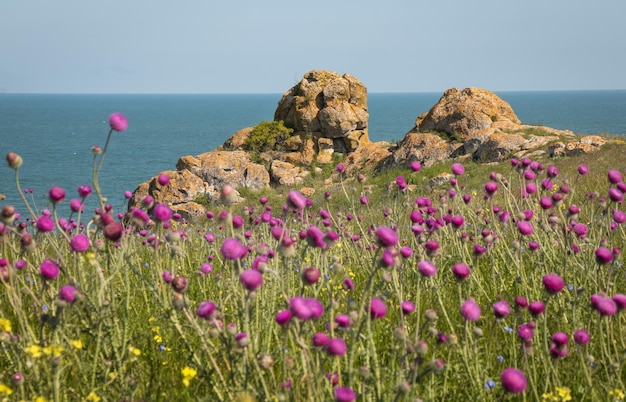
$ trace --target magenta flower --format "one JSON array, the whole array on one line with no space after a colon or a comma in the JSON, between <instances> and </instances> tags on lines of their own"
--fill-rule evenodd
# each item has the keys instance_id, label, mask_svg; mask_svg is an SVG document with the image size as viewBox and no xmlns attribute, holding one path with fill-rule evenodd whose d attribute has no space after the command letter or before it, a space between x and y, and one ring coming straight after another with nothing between
<instances>
[{"instance_id":1,"label":"magenta flower","mask_svg":"<svg viewBox=\"0 0 626 402\"><path fill-rule=\"evenodd\" d=\"M624 195L622 191L616 188L610 188L608 192L609 197L612 201L620 203L623 201Z\"/></svg>"},{"instance_id":2,"label":"magenta flower","mask_svg":"<svg viewBox=\"0 0 626 402\"><path fill-rule=\"evenodd\" d=\"M374 319L383 318L386 314L387 312L387 308L383 300L382 300L378 298L372 298L370 302L370 316Z\"/></svg>"},{"instance_id":3,"label":"magenta flower","mask_svg":"<svg viewBox=\"0 0 626 402\"><path fill-rule=\"evenodd\" d=\"M611 251L607 248L603 247L598 247L595 251L595 255L596 261L598 264L602 265L610 263L613 259L613 255Z\"/></svg>"},{"instance_id":4,"label":"magenta flower","mask_svg":"<svg viewBox=\"0 0 626 402\"><path fill-rule=\"evenodd\" d=\"M302 272L302 276L303 282L307 285L312 285L318 282L318 281L320 277L320 272L318 268L314 266L311 266L307 268Z\"/></svg>"},{"instance_id":5,"label":"magenta flower","mask_svg":"<svg viewBox=\"0 0 626 402\"><path fill-rule=\"evenodd\" d=\"M548 293L555 294L560 292L564 288L565 284L563 279L559 275L555 274L548 274L543 277L542 283L543 282L544 287Z\"/></svg>"},{"instance_id":6,"label":"magenta flower","mask_svg":"<svg viewBox=\"0 0 626 402\"><path fill-rule=\"evenodd\" d=\"M60 298L64 301L71 304L75 302L76 298L79 294L76 288L70 285L65 285L60 288L59 293Z\"/></svg>"},{"instance_id":7,"label":"magenta flower","mask_svg":"<svg viewBox=\"0 0 626 402\"><path fill-rule=\"evenodd\" d=\"M55 263L48 259L45 259L43 263L40 266L40 273L44 280L51 280L57 278L60 272L59 267Z\"/></svg>"},{"instance_id":8,"label":"magenta flower","mask_svg":"<svg viewBox=\"0 0 626 402\"><path fill-rule=\"evenodd\" d=\"M418 263L418 270L421 275L427 277L431 277L435 275L437 271L436 267L432 262L425 260L423 260Z\"/></svg>"},{"instance_id":9,"label":"magenta flower","mask_svg":"<svg viewBox=\"0 0 626 402\"><path fill-rule=\"evenodd\" d=\"M533 227L531 223L527 221L519 221L517 227L518 227L518 231L523 235L529 235L533 233Z\"/></svg>"},{"instance_id":10,"label":"magenta flower","mask_svg":"<svg viewBox=\"0 0 626 402\"><path fill-rule=\"evenodd\" d=\"M353 290L354 289L354 285L353 281L349 278L345 278L342 283L342 288L347 291L349 290Z\"/></svg>"},{"instance_id":11,"label":"magenta flower","mask_svg":"<svg viewBox=\"0 0 626 402\"><path fill-rule=\"evenodd\" d=\"M462 305L460 310L463 317L467 320L472 322L476 321L480 318L481 312L480 308L476 302L472 299L467 299Z\"/></svg>"},{"instance_id":12,"label":"magenta flower","mask_svg":"<svg viewBox=\"0 0 626 402\"><path fill-rule=\"evenodd\" d=\"M46 215L43 215L38 218L36 223L37 229L41 232L50 232L54 230L55 226L54 220L50 217Z\"/></svg>"},{"instance_id":13,"label":"magenta flower","mask_svg":"<svg viewBox=\"0 0 626 402\"><path fill-rule=\"evenodd\" d=\"M610 183L616 184L622 182L622 175L620 171L618 170L611 170L607 173L607 177Z\"/></svg>"},{"instance_id":14,"label":"magenta flower","mask_svg":"<svg viewBox=\"0 0 626 402\"><path fill-rule=\"evenodd\" d=\"M311 340L312 345L318 347L326 346L328 343L330 339L327 334L319 332L315 334L314 335Z\"/></svg>"},{"instance_id":15,"label":"magenta flower","mask_svg":"<svg viewBox=\"0 0 626 402\"><path fill-rule=\"evenodd\" d=\"M128 122L126 118L123 114L119 113L115 113L111 114L109 118L109 124L112 130L119 132L121 132L125 131L128 127Z\"/></svg>"},{"instance_id":16,"label":"magenta flower","mask_svg":"<svg viewBox=\"0 0 626 402\"><path fill-rule=\"evenodd\" d=\"M158 204L154 207L153 214L156 220L162 222L166 222L170 220L172 216L172 212L170 208L165 204L159 203L161 204Z\"/></svg>"},{"instance_id":17,"label":"magenta flower","mask_svg":"<svg viewBox=\"0 0 626 402\"><path fill-rule=\"evenodd\" d=\"M555 166L549 166L546 173L548 177L554 178L554 177L558 176L559 172L558 168Z\"/></svg>"},{"instance_id":18,"label":"magenta flower","mask_svg":"<svg viewBox=\"0 0 626 402\"><path fill-rule=\"evenodd\" d=\"M503 387L506 391L512 393L516 394L521 393L525 390L527 385L527 381L525 376L523 372L515 368L507 368L502 371L500 379Z\"/></svg>"},{"instance_id":19,"label":"magenta flower","mask_svg":"<svg viewBox=\"0 0 626 402\"><path fill-rule=\"evenodd\" d=\"M470 274L471 273L470 269L468 265L463 263L458 263L453 266L452 271L454 275L456 278L461 280L467 278Z\"/></svg>"},{"instance_id":20,"label":"magenta flower","mask_svg":"<svg viewBox=\"0 0 626 402\"><path fill-rule=\"evenodd\" d=\"M379 244L384 247L395 247L398 243L398 234L393 230L384 226L380 226L376 229L375 234Z\"/></svg>"},{"instance_id":21,"label":"magenta flower","mask_svg":"<svg viewBox=\"0 0 626 402\"><path fill-rule=\"evenodd\" d=\"M529 311L533 316L537 316L541 314L545 311L545 305L543 302L539 301L532 301L528 306Z\"/></svg>"},{"instance_id":22,"label":"magenta flower","mask_svg":"<svg viewBox=\"0 0 626 402\"><path fill-rule=\"evenodd\" d=\"M307 204L307 199L303 194L296 190L291 190L288 194L287 199L288 203L292 208L302 210L306 208Z\"/></svg>"},{"instance_id":23,"label":"magenta flower","mask_svg":"<svg viewBox=\"0 0 626 402\"><path fill-rule=\"evenodd\" d=\"M529 340L533 337L534 331L532 327L528 324L524 324L520 326L519 325L517 333L520 339L524 341L528 341Z\"/></svg>"},{"instance_id":24,"label":"magenta flower","mask_svg":"<svg viewBox=\"0 0 626 402\"><path fill-rule=\"evenodd\" d=\"M108 224L103 228L103 234L106 239L110 241L116 241L120 240L123 234L124 230L123 226L118 222L112 222Z\"/></svg>"},{"instance_id":25,"label":"magenta flower","mask_svg":"<svg viewBox=\"0 0 626 402\"><path fill-rule=\"evenodd\" d=\"M287 324L290 320L292 315L290 310L282 310L275 314L275 320L279 325L283 326Z\"/></svg>"},{"instance_id":26,"label":"magenta flower","mask_svg":"<svg viewBox=\"0 0 626 402\"><path fill-rule=\"evenodd\" d=\"M405 301L401 303L401 309L404 314L410 314L414 312L415 310L415 304L409 301Z\"/></svg>"},{"instance_id":27,"label":"magenta flower","mask_svg":"<svg viewBox=\"0 0 626 402\"><path fill-rule=\"evenodd\" d=\"M340 163L341 164L337 164L336 167L337 172L341 173L345 170L345 166L344 165Z\"/></svg>"},{"instance_id":28,"label":"magenta flower","mask_svg":"<svg viewBox=\"0 0 626 402\"><path fill-rule=\"evenodd\" d=\"M490 195L493 195L498 189L498 185L497 183L493 181L490 181L486 183L484 187L486 193Z\"/></svg>"},{"instance_id":29,"label":"magenta flower","mask_svg":"<svg viewBox=\"0 0 626 402\"><path fill-rule=\"evenodd\" d=\"M326 351L329 355L333 356L337 356L342 357L347 351L347 346L344 340L340 338L331 338L326 345Z\"/></svg>"},{"instance_id":30,"label":"magenta flower","mask_svg":"<svg viewBox=\"0 0 626 402\"><path fill-rule=\"evenodd\" d=\"M71 250L77 252L81 253L87 251L89 247L90 244L89 239L85 234L79 233L74 236L71 240L70 245Z\"/></svg>"},{"instance_id":31,"label":"magenta flower","mask_svg":"<svg viewBox=\"0 0 626 402\"><path fill-rule=\"evenodd\" d=\"M465 173L465 169L463 165L460 163L453 163L451 167L452 173L456 176L460 176L464 174Z\"/></svg>"},{"instance_id":32,"label":"magenta flower","mask_svg":"<svg viewBox=\"0 0 626 402\"><path fill-rule=\"evenodd\" d=\"M338 402L352 402L356 400L356 394L351 388L347 387L339 387L334 390L335 400Z\"/></svg>"},{"instance_id":33,"label":"magenta flower","mask_svg":"<svg viewBox=\"0 0 626 402\"><path fill-rule=\"evenodd\" d=\"M586 175L589 171L588 167L584 164L580 164L577 169L579 174L582 175Z\"/></svg>"},{"instance_id":34,"label":"magenta flower","mask_svg":"<svg viewBox=\"0 0 626 402\"><path fill-rule=\"evenodd\" d=\"M196 311L196 315L200 318L205 319L209 319L212 317L216 310L216 304L211 301L205 301L201 303L200 304Z\"/></svg>"},{"instance_id":35,"label":"magenta flower","mask_svg":"<svg viewBox=\"0 0 626 402\"><path fill-rule=\"evenodd\" d=\"M66 194L64 189L60 187L52 187L49 191L49 199L53 204L57 204L59 203L65 198Z\"/></svg>"},{"instance_id":36,"label":"magenta flower","mask_svg":"<svg viewBox=\"0 0 626 402\"><path fill-rule=\"evenodd\" d=\"M337 314L335 317L335 322L339 327L344 328L348 328L350 325L350 317L346 314Z\"/></svg>"},{"instance_id":37,"label":"magenta flower","mask_svg":"<svg viewBox=\"0 0 626 402\"><path fill-rule=\"evenodd\" d=\"M576 343L580 345L585 345L590 341L590 337L588 332L584 329L579 329L574 332L573 338Z\"/></svg>"},{"instance_id":38,"label":"magenta flower","mask_svg":"<svg viewBox=\"0 0 626 402\"><path fill-rule=\"evenodd\" d=\"M492 304L492 306L494 313L497 318L503 318L509 315L511 311L508 303L506 300L502 300Z\"/></svg>"},{"instance_id":39,"label":"magenta flower","mask_svg":"<svg viewBox=\"0 0 626 402\"><path fill-rule=\"evenodd\" d=\"M516 296L514 300L516 306L523 309L524 308L528 307L529 304L527 298L523 296Z\"/></svg>"},{"instance_id":40,"label":"magenta flower","mask_svg":"<svg viewBox=\"0 0 626 402\"><path fill-rule=\"evenodd\" d=\"M221 248L221 252L224 258L228 260L236 260L244 258L247 254L248 251L246 247L242 244L235 238L226 238L222 244Z\"/></svg>"},{"instance_id":41,"label":"magenta flower","mask_svg":"<svg viewBox=\"0 0 626 402\"><path fill-rule=\"evenodd\" d=\"M262 285L263 280L262 275L259 271L252 269L243 271L240 275L240 281L246 290L253 291Z\"/></svg>"},{"instance_id":42,"label":"magenta flower","mask_svg":"<svg viewBox=\"0 0 626 402\"><path fill-rule=\"evenodd\" d=\"M413 252L413 251L410 247L406 246L404 246L400 248L400 255L404 258L408 258L412 256Z\"/></svg>"},{"instance_id":43,"label":"magenta flower","mask_svg":"<svg viewBox=\"0 0 626 402\"><path fill-rule=\"evenodd\" d=\"M590 297L591 299L592 307L596 309L600 315L605 316L614 316L617 312L617 305L613 299L599 295L595 294Z\"/></svg>"},{"instance_id":44,"label":"magenta flower","mask_svg":"<svg viewBox=\"0 0 626 402\"><path fill-rule=\"evenodd\" d=\"M567 334L563 332L557 332L552 335L552 342L553 342L558 346L565 346L569 342L569 338Z\"/></svg>"},{"instance_id":45,"label":"magenta flower","mask_svg":"<svg viewBox=\"0 0 626 402\"><path fill-rule=\"evenodd\" d=\"M619 310L622 310L626 308L626 295L624 294L618 293L613 296L612 299L616 304Z\"/></svg>"},{"instance_id":46,"label":"magenta flower","mask_svg":"<svg viewBox=\"0 0 626 402\"><path fill-rule=\"evenodd\" d=\"M412 161L410 164L410 169L414 172L418 172L421 170L422 166L420 162L418 161Z\"/></svg>"},{"instance_id":47,"label":"magenta flower","mask_svg":"<svg viewBox=\"0 0 626 402\"><path fill-rule=\"evenodd\" d=\"M160 174L157 179L158 183L162 186L165 186L169 184L170 182L170 177L166 174Z\"/></svg>"},{"instance_id":48,"label":"magenta flower","mask_svg":"<svg viewBox=\"0 0 626 402\"><path fill-rule=\"evenodd\" d=\"M80 197L85 198L89 196L92 192L92 188L88 185L80 185L77 189L77 191Z\"/></svg>"}]
</instances>

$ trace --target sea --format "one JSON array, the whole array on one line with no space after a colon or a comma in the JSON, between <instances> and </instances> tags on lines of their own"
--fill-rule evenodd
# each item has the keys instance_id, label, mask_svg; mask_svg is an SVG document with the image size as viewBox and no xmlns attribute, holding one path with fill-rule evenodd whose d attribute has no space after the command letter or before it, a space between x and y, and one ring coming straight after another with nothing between
<instances>
[{"instance_id":1,"label":"sea","mask_svg":"<svg viewBox=\"0 0 626 402\"><path fill-rule=\"evenodd\" d=\"M124 113L130 123L127 132L113 132L101 169L100 184L103 193L117 212L125 209L124 192L132 190L161 171L174 170L180 156L196 155L215 149L239 129L272 120L282 94L119 94L0 94L0 156L14 151L22 156L23 164L19 171L19 181L25 196L39 210L49 207L46 194L50 187L60 186L66 189L68 199L77 197L76 187L93 182L93 145L104 147L108 130L108 116L114 112ZM588 91L539 91L495 92L508 102L523 123L570 130L579 134L607 134L626 135L626 90L592 90ZM417 116L429 110L443 93L369 93L368 97L369 135L372 141L399 141L414 127ZM0 205L15 205L20 211L23 204L16 187L15 174L3 161L0 165L0 194L7 195ZM96 206L95 197L85 205L91 212ZM69 209L66 202L58 207Z\"/></svg>"}]
</instances>

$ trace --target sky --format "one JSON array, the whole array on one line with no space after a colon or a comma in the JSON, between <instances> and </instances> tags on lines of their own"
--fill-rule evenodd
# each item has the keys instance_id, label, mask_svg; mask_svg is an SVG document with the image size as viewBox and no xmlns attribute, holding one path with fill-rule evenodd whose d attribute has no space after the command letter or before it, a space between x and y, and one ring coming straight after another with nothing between
<instances>
[{"instance_id":1,"label":"sky","mask_svg":"<svg viewBox=\"0 0 626 402\"><path fill-rule=\"evenodd\" d=\"M177 2L160 0L0 0L0 93L284 93L311 70L320 69L352 74L372 92L441 92L449 88L479 87L494 91L626 89L626 0L536 0L513 1L471 0L321 0L311 1L289 0L182 0Z\"/></svg>"}]
</instances>

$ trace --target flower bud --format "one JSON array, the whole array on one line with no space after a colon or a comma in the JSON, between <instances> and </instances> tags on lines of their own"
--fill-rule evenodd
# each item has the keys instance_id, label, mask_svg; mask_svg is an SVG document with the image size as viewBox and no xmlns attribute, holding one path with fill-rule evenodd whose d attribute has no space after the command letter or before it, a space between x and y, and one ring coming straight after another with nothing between
<instances>
[{"instance_id":1,"label":"flower bud","mask_svg":"<svg viewBox=\"0 0 626 402\"><path fill-rule=\"evenodd\" d=\"M23 161L21 157L21 156L16 153L12 152L9 152L6 156L6 158L8 165L11 169L17 170L22 165Z\"/></svg>"}]
</instances>

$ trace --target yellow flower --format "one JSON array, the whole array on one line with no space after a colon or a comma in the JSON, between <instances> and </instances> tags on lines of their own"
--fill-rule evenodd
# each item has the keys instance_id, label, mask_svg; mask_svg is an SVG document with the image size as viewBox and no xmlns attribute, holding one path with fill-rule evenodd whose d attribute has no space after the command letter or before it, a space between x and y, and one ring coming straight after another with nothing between
<instances>
[{"instance_id":1,"label":"yellow flower","mask_svg":"<svg viewBox=\"0 0 626 402\"><path fill-rule=\"evenodd\" d=\"M79 340L70 340L70 344L75 348L80 350L81 349L82 349L84 345L83 344L82 340L78 339Z\"/></svg>"},{"instance_id":2,"label":"yellow flower","mask_svg":"<svg viewBox=\"0 0 626 402\"><path fill-rule=\"evenodd\" d=\"M128 350L129 348L129 352L135 356L139 356L141 355L141 351L137 348L136 348L131 345L129 345Z\"/></svg>"},{"instance_id":3,"label":"yellow flower","mask_svg":"<svg viewBox=\"0 0 626 402\"><path fill-rule=\"evenodd\" d=\"M38 345L32 345L33 344L30 345L24 349L25 352L35 358L38 358L42 356L42 348Z\"/></svg>"},{"instance_id":4,"label":"yellow flower","mask_svg":"<svg viewBox=\"0 0 626 402\"><path fill-rule=\"evenodd\" d=\"M43 349L43 353L48 356L52 355L54 357L59 357L64 349L60 346L55 345L51 345Z\"/></svg>"},{"instance_id":5,"label":"yellow flower","mask_svg":"<svg viewBox=\"0 0 626 402\"><path fill-rule=\"evenodd\" d=\"M161 336L157 334L153 338L155 342L160 344L161 342L162 344L163 340Z\"/></svg>"},{"instance_id":6,"label":"yellow flower","mask_svg":"<svg viewBox=\"0 0 626 402\"><path fill-rule=\"evenodd\" d=\"M557 395L562 399L559 399L563 402L571 401L572 399L570 392L570 389L566 387L556 387L556 391Z\"/></svg>"},{"instance_id":7,"label":"yellow flower","mask_svg":"<svg viewBox=\"0 0 626 402\"><path fill-rule=\"evenodd\" d=\"M45 398L41 396L40 396L33 398L33 402L47 402L49 401Z\"/></svg>"},{"instance_id":8,"label":"yellow flower","mask_svg":"<svg viewBox=\"0 0 626 402\"><path fill-rule=\"evenodd\" d=\"M5 332L11 332L12 330L11 322L8 319L0 318L0 330L4 331Z\"/></svg>"},{"instance_id":9,"label":"yellow flower","mask_svg":"<svg viewBox=\"0 0 626 402\"><path fill-rule=\"evenodd\" d=\"M11 388L1 383L0 384L0 395L10 396L13 392Z\"/></svg>"},{"instance_id":10,"label":"yellow flower","mask_svg":"<svg viewBox=\"0 0 626 402\"><path fill-rule=\"evenodd\" d=\"M100 402L101 398L94 392L96 391L91 391L86 398L86 401L91 402Z\"/></svg>"},{"instance_id":11,"label":"yellow flower","mask_svg":"<svg viewBox=\"0 0 626 402\"><path fill-rule=\"evenodd\" d=\"M197 370L191 367L185 366L181 371L181 373L183 377L183 383L187 388L190 384L190 382L197 374Z\"/></svg>"},{"instance_id":12,"label":"yellow flower","mask_svg":"<svg viewBox=\"0 0 626 402\"><path fill-rule=\"evenodd\" d=\"M616 401L622 401L625 397L626 396L622 390L617 388L613 390L612 389L609 393L609 396L614 397Z\"/></svg>"}]
</instances>

